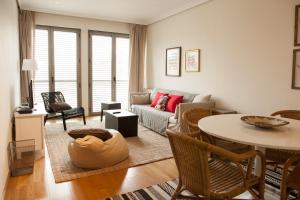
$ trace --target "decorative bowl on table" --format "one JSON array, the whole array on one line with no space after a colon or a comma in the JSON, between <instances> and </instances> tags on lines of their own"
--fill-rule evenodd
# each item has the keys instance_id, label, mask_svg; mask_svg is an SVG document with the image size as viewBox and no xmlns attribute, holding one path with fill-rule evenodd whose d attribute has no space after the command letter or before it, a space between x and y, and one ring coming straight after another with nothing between
<instances>
[{"instance_id":1,"label":"decorative bowl on table","mask_svg":"<svg viewBox=\"0 0 300 200\"><path fill-rule=\"evenodd\" d=\"M289 122L287 121L276 118L271 117L259 116L244 116L240 118L242 121L248 124L253 125L260 128L271 128L283 126L289 124Z\"/></svg>"}]
</instances>

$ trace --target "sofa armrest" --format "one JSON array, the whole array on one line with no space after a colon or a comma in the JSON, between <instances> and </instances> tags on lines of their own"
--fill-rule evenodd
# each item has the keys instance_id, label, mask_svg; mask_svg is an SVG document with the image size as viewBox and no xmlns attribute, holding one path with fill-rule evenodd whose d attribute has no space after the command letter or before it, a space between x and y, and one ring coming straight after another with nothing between
<instances>
[{"instance_id":1,"label":"sofa armrest","mask_svg":"<svg viewBox=\"0 0 300 200\"><path fill-rule=\"evenodd\" d=\"M187 110L194 108L205 108L210 109L215 107L215 101L206 101L208 102L191 103L180 103L177 107L175 113L175 119L179 119L180 122L181 120L182 114Z\"/></svg>"},{"instance_id":2,"label":"sofa armrest","mask_svg":"<svg viewBox=\"0 0 300 200\"><path fill-rule=\"evenodd\" d=\"M130 93L130 105L144 105L152 103L150 101L150 93L144 92L133 92L135 93Z\"/></svg>"}]
</instances>

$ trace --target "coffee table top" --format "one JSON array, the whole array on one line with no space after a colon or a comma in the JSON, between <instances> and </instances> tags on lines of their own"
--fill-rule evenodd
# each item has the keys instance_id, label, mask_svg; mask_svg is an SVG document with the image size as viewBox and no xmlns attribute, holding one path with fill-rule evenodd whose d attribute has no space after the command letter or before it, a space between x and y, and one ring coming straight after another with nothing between
<instances>
[{"instance_id":1,"label":"coffee table top","mask_svg":"<svg viewBox=\"0 0 300 200\"><path fill-rule=\"evenodd\" d=\"M116 109L114 110L105 110L105 113L107 113L114 116L118 118L121 117L133 117L131 116L135 117L136 116L137 118L138 114L137 116L136 114L126 110L122 109Z\"/></svg>"}]
</instances>

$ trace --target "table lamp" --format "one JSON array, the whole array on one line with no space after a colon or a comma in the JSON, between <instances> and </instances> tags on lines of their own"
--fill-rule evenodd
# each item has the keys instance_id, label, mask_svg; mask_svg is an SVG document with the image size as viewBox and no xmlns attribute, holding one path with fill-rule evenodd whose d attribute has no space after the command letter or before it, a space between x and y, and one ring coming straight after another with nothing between
<instances>
[{"instance_id":1,"label":"table lamp","mask_svg":"<svg viewBox=\"0 0 300 200\"><path fill-rule=\"evenodd\" d=\"M37 62L33 59L24 59L23 62L22 67L22 71L31 71L33 75L32 77L34 77L34 71L38 69L37 66ZM32 110L33 106L33 88L32 88L33 86L32 81L33 83L32 78L29 83L29 95L28 100L29 106Z\"/></svg>"}]
</instances>

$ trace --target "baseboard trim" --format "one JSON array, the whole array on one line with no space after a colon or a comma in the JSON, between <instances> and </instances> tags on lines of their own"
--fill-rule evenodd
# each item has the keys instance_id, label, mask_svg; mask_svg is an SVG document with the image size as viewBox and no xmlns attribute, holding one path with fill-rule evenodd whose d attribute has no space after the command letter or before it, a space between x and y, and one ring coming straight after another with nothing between
<instances>
[{"instance_id":1,"label":"baseboard trim","mask_svg":"<svg viewBox=\"0 0 300 200\"><path fill-rule=\"evenodd\" d=\"M4 200L5 198L6 191L9 177L10 177L10 171L9 171L6 177L5 185L4 186L1 197L1 200Z\"/></svg>"}]
</instances>

